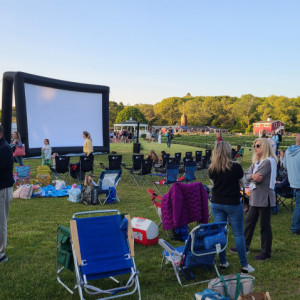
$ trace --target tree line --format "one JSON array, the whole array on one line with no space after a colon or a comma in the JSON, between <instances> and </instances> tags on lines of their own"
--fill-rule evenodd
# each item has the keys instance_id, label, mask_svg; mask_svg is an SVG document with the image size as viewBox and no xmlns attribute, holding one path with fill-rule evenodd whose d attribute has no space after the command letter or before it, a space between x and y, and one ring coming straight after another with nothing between
<instances>
[{"instance_id":1,"label":"tree line","mask_svg":"<svg viewBox=\"0 0 300 300\"><path fill-rule=\"evenodd\" d=\"M188 93L185 97L172 97L164 99L160 102L155 104L137 104L133 106L126 106L122 103L110 102L109 106L110 110L109 122L111 126L116 123L128 120L131 117L140 122L146 122L150 125L180 125L180 119L182 114L186 114L189 126L216 126L238 132L252 132L253 129L252 124L258 121L265 121L269 117L274 120L280 120L285 123L286 130L291 131L297 131L300 127L300 97L294 98L290 98L283 96L256 97L250 94L242 95L241 97L219 96L192 96Z\"/></svg>"}]
</instances>

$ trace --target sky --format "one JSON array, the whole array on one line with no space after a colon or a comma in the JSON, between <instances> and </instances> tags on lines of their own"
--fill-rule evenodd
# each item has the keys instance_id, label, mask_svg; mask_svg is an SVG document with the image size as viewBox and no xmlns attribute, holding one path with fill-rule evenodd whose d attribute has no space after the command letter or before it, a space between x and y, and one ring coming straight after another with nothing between
<instances>
[{"instance_id":1,"label":"sky","mask_svg":"<svg viewBox=\"0 0 300 300\"><path fill-rule=\"evenodd\" d=\"M2 74L7 71L19 71L47 77L83 83L105 85L110 87L110 100L127 104L145 103L154 104L165 98L175 96L181 97L189 93L193 96L212 96L217 95L240 96L248 93L257 96L283 95L289 97L300 97L300 0L181 0L90 0L85 1L69 0L25 0L0 0L0 68L1 84L0 91L2 96Z\"/></svg>"}]
</instances>

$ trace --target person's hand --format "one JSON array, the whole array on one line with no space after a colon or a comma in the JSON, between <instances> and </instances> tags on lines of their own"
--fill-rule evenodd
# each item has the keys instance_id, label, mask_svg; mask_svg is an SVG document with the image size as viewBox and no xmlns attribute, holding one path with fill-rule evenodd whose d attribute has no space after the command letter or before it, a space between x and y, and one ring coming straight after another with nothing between
<instances>
[{"instance_id":1,"label":"person's hand","mask_svg":"<svg viewBox=\"0 0 300 300\"><path fill-rule=\"evenodd\" d=\"M263 179L262 175L260 173L256 173L251 176L253 180L257 182L261 182Z\"/></svg>"}]
</instances>

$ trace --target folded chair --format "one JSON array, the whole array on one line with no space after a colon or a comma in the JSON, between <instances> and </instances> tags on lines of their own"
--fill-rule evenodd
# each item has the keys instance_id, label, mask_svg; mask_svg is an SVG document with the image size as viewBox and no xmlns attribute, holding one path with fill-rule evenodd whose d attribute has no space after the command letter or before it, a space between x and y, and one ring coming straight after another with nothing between
<instances>
[{"instance_id":1,"label":"folded chair","mask_svg":"<svg viewBox=\"0 0 300 300\"><path fill-rule=\"evenodd\" d=\"M99 201L101 204L105 204L107 202L109 195L110 190L112 187L116 189L119 182L121 178L122 170L107 170L101 172L98 182L99 190L99 194L105 194L106 196L104 200L102 201L99 196ZM119 202L121 202L120 201L116 194L114 201L115 200Z\"/></svg>"},{"instance_id":2,"label":"folded chair","mask_svg":"<svg viewBox=\"0 0 300 300\"><path fill-rule=\"evenodd\" d=\"M70 157L68 156L64 156L60 155L55 157L55 175L66 182L70 181L69 180L69 174L70 168L69 170L70 162Z\"/></svg>"},{"instance_id":3,"label":"folded chair","mask_svg":"<svg viewBox=\"0 0 300 300\"><path fill-rule=\"evenodd\" d=\"M30 181L30 166L16 166L15 169L15 173L13 174L16 186L23 184L28 184Z\"/></svg>"},{"instance_id":4,"label":"folded chair","mask_svg":"<svg viewBox=\"0 0 300 300\"><path fill-rule=\"evenodd\" d=\"M134 259L134 243L130 217L122 215L116 210L109 210L105 211L95 211L75 213L70 223L72 248L74 261L78 292L82 300L84 292L89 295L100 295L100 299L111 299L134 294L137 290L140 300L141 296L138 274ZM105 283L105 289L100 287L100 282ZM106 278L111 279L111 281L103 280ZM99 282L96 287L96 281Z\"/></svg>"},{"instance_id":5,"label":"folded chair","mask_svg":"<svg viewBox=\"0 0 300 300\"><path fill-rule=\"evenodd\" d=\"M227 224L226 222L217 222L219 223L214 223L199 225L191 231L187 240L186 241L184 246L174 248L169 243L162 239L159 239L159 243L163 248L163 256L161 266L162 269L165 262L171 262L178 281L181 286L186 286L210 281L208 280L197 281L189 284L183 284L181 279L180 274L187 280L197 279L191 270L203 266L209 271L213 265L218 277L220 276L216 262L216 254L217 254L225 250L227 246L228 237Z\"/></svg>"}]
</instances>

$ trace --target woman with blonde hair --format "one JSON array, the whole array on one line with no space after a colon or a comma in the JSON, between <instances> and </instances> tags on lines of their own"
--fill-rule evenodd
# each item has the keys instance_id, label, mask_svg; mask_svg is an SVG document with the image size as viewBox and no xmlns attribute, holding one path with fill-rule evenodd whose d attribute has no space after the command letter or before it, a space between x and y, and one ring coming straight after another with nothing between
<instances>
[{"instance_id":1,"label":"woman with blonde hair","mask_svg":"<svg viewBox=\"0 0 300 300\"><path fill-rule=\"evenodd\" d=\"M246 218L245 227L245 239L247 252L248 253L258 218L260 219L261 249L261 253L254 257L257 260L265 260L271 258L272 239L271 216L271 207L275 206L275 191L274 191L276 180L277 158L267 139L263 138L259 138L254 141L254 152L252 160L252 164L245 173L246 180L249 184L250 192L250 207Z\"/></svg>"},{"instance_id":2,"label":"woman with blonde hair","mask_svg":"<svg viewBox=\"0 0 300 300\"><path fill-rule=\"evenodd\" d=\"M263 138L259 138L254 141L254 152L251 166L245 173L246 179L249 183L250 193L250 207L246 218L245 229L245 237L246 247L249 249L258 218L260 218L261 248L261 253L254 258L258 260L264 260L271 257L272 238L271 219L271 207L275 206L275 191L274 191L276 180L277 158L267 139Z\"/></svg>"},{"instance_id":3,"label":"woman with blonde hair","mask_svg":"<svg viewBox=\"0 0 300 300\"><path fill-rule=\"evenodd\" d=\"M149 155L146 157L152 160L153 164L154 166L154 164L158 164L158 162L159 160L157 155L154 150L151 150Z\"/></svg>"},{"instance_id":4,"label":"woman with blonde hair","mask_svg":"<svg viewBox=\"0 0 300 300\"><path fill-rule=\"evenodd\" d=\"M93 153L93 148L92 139L90 133L86 131L83 131L83 137L85 140L83 147L83 151L87 157Z\"/></svg>"},{"instance_id":5,"label":"woman with blonde hair","mask_svg":"<svg viewBox=\"0 0 300 300\"><path fill-rule=\"evenodd\" d=\"M242 268L241 273L249 273L255 270L252 266L248 264L246 253L246 248L244 236L243 223L244 214L242 205L240 199L240 182L243 182L244 176L243 170L240 164L232 161L232 148L226 141L220 141L215 146L212 157L210 166L208 172L210 178L213 182L211 208L215 222L221 222L229 220L232 228L236 246ZM220 253L220 268L226 268L230 265L226 258L226 250Z\"/></svg>"}]
</instances>

